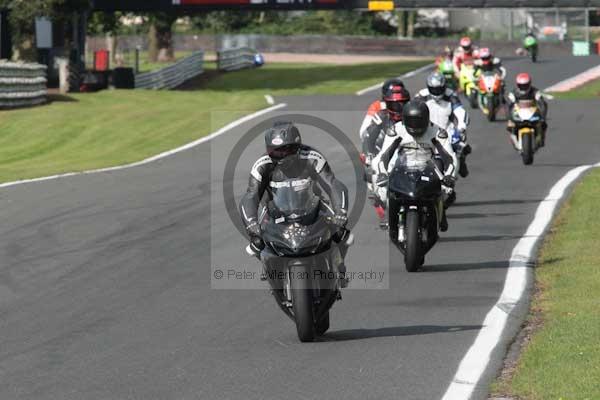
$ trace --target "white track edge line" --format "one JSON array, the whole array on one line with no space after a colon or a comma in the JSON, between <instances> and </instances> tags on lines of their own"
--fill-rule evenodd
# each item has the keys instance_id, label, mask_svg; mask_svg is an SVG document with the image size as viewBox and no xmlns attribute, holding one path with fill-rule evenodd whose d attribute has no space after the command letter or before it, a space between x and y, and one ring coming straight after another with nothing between
<instances>
[{"instance_id":1,"label":"white track edge line","mask_svg":"<svg viewBox=\"0 0 600 400\"><path fill-rule=\"evenodd\" d=\"M552 85L544 90L543 92L564 92L573 89L586 83L590 81L598 78L598 74L600 74L600 64L587 70L586 70L574 76L561 81ZM562 86L567 86L572 83L574 85L571 87L567 87L566 90L563 90Z\"/></svg>"},{"instance_id":2,"label":"white track edge line","mask_svg":"<svg viewBox=\"0 0 600 400\"><path fill-rule=\"evenodd\" d=\"M285 102L263 109L235 120L214 132L208 135L196 140L171 150L166 151L137 162L116 166L78 172L72 172L43 177L37 178L14 181L0 184L0 188L4 188L23 184L39 182L75 176L114 171L135 167L147 164L170 156L197 146L225 133L238 126L255 118L287 106Z\"/></svg>"},{"instance_id":3,"label":"white track edge line","mask_svg":"<svg viewBox=\"0 0 600 400\"><path fill-rule=\"evenodd\" d=\"M480 379L487 369L492 353L500 341L510 315L521 300L527 288L528 272L527 266L534 260L535 252L540 241L552 221L555 212L571 184L585 172L594 167L600 167L599 164L580 166L570 170L552 187L549 193L537 208L534 218L527 230L513 249L511 256L503 290L498 300L486 316L482 327L473 343L461 361L453 379L441 400L465 400L470 399Z\"/></svg>"},{"instance_id":4,"label":"white track edge line","mask_svg":"<svg viewBox=\"0 0 600 400\"><path fill-rule=\"evenodd\" d=\"M435 67L435 63L431 63L421 67L417 69L406 73L397 78L401 79L409 78L417 74L432 68ZM375 90L379 88L383 85L383 81L373 85L366 88L360 90L355 93L355 95L360 96L361 96L371 91Z\"/></svg>"}]
</instances>

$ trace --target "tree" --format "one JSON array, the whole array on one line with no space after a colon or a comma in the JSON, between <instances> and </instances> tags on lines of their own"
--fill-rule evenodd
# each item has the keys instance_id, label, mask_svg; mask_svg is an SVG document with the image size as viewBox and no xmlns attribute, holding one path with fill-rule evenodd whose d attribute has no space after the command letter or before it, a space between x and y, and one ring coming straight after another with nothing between
<instances>
[{"instance_id":1,"label":"tree","mask_svg":"<svg viewBox=\"0 0 600 400\"><path fill-rule=\"evenodd\" d=\"M70 23L70 18L74 13L89 9L90 5L90 0L0 0L0 8L5 8L9 10L9 21L14 44L13 58L32 61L36 61L37 57L37 52L35 46L35 18L44 16L50 18L55 24L64 25Z\"/></svg>"},{"instance_id":2,"label":"tree","mask_svg":"<svg viewBox=\"0 0 600 400\"><path fill-rule=\"evenodd\" d=\"M172 26L177 19L177 14L163 12L151 13L148 18L149 26L148 36L149 42L148 47L148 57L150 61L155 62L157 61L161 62L173 60L174 57Z\"/></svg>"},{"instance_id":3,"label":"tree","mask_svg":"<svg viewBox=\"0 0 600 400\"><path fill-rule=\"evenodd\" d=\"M110 13L106 12L95 12L89 18L88 22L87 33L93 35L104 34L106 37L106 46L110 53L112 63L116 64L116 52L118 41L118 33L121 26L121 20L122 14L119 12Z\"/></svg>"}]
</instances>

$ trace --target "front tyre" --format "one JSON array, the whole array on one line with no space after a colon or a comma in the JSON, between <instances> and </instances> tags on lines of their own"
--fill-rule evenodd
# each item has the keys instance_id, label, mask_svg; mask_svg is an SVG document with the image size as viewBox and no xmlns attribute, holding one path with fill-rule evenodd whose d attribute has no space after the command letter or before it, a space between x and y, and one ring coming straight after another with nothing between
<instances>
[{"instance_id":1,"label":"front tyre","mask_svg":"<svg viewBox=\"0 0 600 400\"><path fill-rule=\"evenodd\" d=\"M469 103L471 108L473 109L477 109L478 107L478 96L476 90L472 89L471 90L468 97L469 97Z\"/></svg>"},{"instance_id":2,"label":"front tyre","mask_svg":"<svg viewBox=\"0 0 600 400\"><path fill-rule=\"evenodd\" d=\"M308 275L304 269L298 269L291 272L292 307L297 330L298 337L301 342L310 342L314 341L315 335L314 310L313 305L313 295L311 281Z\"/></svg>"},{"instance_id":3,"label":"front tyre","mask_svg":"<svg viewBox=\"0 0 600 400\"><path fill-rule=\"evenodd\" d=\"M405 216L406 220L405 234L406 236L405 265L407 272L416 272L422 264L421 263L422 258L421 249L422 245L419 235L419 230L420 222L418 209L408 209Z\"/></svg>"},{"instance_id":4,"label":"front tyre","mask_svg":"<svg viewBox=\"0 0 600 400\"><path fill-rule=\"evenodd\" d=\"M322 335L329 329L330 325L330 314L328 310L322 318L317 322L316 327L316 334L318 335Z\"/></svg>"},{"instance_id":5,"label":"front tyre","mask_svg":"<svg viewBox=\"0 0 600 400\"><path fill-rule=\"evenodd\" d=\"M527 134L522 136L522 159L524 164L526 165L530 165L532 164L534 159L533 150L533 135L531 134Z\"/></svg>"},{"instance_id":6,"label":"front tyre","mask_svg":"<svg viewBox=\"0 0 600 400\"><path fill-rule=\"evenodd\" d=\"M494 122L496 118L496 111L494 103L494 101L490 99L489 101L488 99L488 109L487 120L490 122Z\"/></svg>"}]
</instances>

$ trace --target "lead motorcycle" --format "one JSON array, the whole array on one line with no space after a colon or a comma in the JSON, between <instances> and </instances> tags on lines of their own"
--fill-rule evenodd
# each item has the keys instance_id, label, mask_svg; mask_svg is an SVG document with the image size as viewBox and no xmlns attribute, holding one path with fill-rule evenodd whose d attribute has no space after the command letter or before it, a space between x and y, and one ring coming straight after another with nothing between
<instances>
[{"instance_id":1,"label":"lead motorcycle","mask_svg":"<svg viewBox=\"0 0 600 400\"><path fill-rule=\"evenodd\" d=\"M295 185L297 180L277 182L279 186L274 196L263 211L264 216L261 225L265 247L259 255L264 267L263 278L269 282L273 296L281 310L294 321L299 339L303 342L313 341L317 335L322 335L328 330L330 321L329 312L335 301L341 299L340 265L344 264L342 246L349 247L353 241L353 236L346 231L342 232L331 223L331 213L328 206L315 194L310 184L302 186ZM255 255L248 246L247 251L250 256Z\"/></svg>"},{"instance_id":2,"label":"lead motorcycle","mask_svg":"<svg viewBox=\"0 0 600 400\"><path fill-rule=\"evenodd\" d=\"M443 193L440 172L432 160L412 164L408 162L405 155L401 154L397 159L389 176L388 185L389 231L391 240L404 256L405 265L407 272L416 272L424 263L426 254L435 244L439 237L439 229L443 211Z\"/></svg>"}]
</instances>

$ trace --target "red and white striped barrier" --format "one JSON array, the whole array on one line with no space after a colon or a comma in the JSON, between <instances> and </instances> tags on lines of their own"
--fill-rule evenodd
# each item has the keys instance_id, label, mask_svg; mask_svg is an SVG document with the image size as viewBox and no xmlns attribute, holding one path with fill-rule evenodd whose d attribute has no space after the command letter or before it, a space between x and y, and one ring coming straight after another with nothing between
<instances>
[{"instance_id":1,"label":"red and white striped barrier","mask_svg":"<svg viewBox=\"0 0 600 400\"><path fill-rule=\"evenodd\" d=\"M586 83L593 80L600 78L600 65L599 65L566 80L560 82L544 90L546 92L565 92L569 91Z\"/></svg>"}]
</instances>

